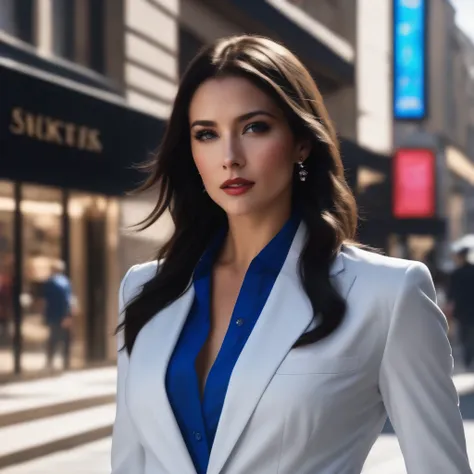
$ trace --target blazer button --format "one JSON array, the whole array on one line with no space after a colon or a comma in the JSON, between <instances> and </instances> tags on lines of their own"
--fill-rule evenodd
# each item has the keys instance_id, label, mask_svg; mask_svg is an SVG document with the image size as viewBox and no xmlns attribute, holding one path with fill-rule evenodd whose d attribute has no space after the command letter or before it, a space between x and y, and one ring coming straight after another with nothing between
<instances>
[{"instance_id":1,"label":"blazer button","mask_svg":"<svg viewBox=\"0 0 474 474\"><path fill-rule=\"evenodd\" d=\"M194 432L194 436L197 441L201 441L202 440L202 436L201 433L197 432Z\"/></svg>"},{"instance_id":2,"label":"blazer button","mask_svg":"<svg viewBox=\"0 0 474 474\"><path fill-rule=\"evenodd\" d=\"M240 318L236 320L237 327L238 326L242 326L244 322L244 320Z\"/></svg>"}]
</instances>

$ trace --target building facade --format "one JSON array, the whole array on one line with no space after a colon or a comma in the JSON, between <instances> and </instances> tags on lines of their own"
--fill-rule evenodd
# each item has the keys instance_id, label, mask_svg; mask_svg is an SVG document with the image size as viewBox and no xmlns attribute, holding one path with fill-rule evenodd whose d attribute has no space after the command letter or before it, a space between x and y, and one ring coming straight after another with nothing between
<instances>
[{"instance_id":1,"label":"building facade","mask_svg":"<svg viewBox=\"0 0 474 474\"><path fill-rule=\"evenodd\" d=\"M387 186L393 132L390 104L390 38L380 34L389 23L387 2L379 2L375 12L371 0L256 0L5 0L0 3L0 91L9 99L0 101L1 132L0 203L1 274L10 282L8 336L0 349L0 373L41 371L44 364L44 346L48 335L35 303L51 259L65 259L77 301L77 314L74 324L73 367L82 367L94 363L114 360L116 348L113 334L117 321L117 293L120 279L130 265L151 258L174 230L169 215L141 234L129 229L147 215L154 205L154 194L124 197L124 193L144 178L131 168L149 157L158 145L182 75L191 58L204 45L220 37L251 32L272 37L286 44L303 60L317 82L341 139L342 154L352 189L367 203L368 214L387 212L385 200L378 210L370 207L372 196ZM363 240L384 247L386 234L378 235L376 227L362 226ZM380 14L387 22L373 20Z\"/></svg>"},{"instance_id":2,"label":"building facade","mask_svg":"<svg viewBox=\"0 0 474 474\"><path fill-rule=\"evenodd\" d=\"M474 78L473 55L474 47L471 41L460 31L455 22L455 10L449 0L430 0L427 4L427 42L426 46L427 64L427 76L426 80L428 109L426 117L422 120L413 122L397 121L394 127L394 148L426 148L432 150L436 159L436 213L432 219L414 219L403 221L394 234L394 248L398 248L398 254L427 261L432 267L449 270L451 265L450 250L451 243L465 234L473 231L474 139L473 117L474 111Z\"/></svg>"},{"instance_id":3,"label":"building facade","mask_svg":"<svg viewBox=\"0 0 474 474\"><path fill-rule=\"evenodd\" d=\"M117 319L117 292L121 274L120 258L125 232L121 231L121 196L144 178L133 166L145 160L158 144L163 131L163 121L134 107L126 97L120 44L123 40L123 10L117 1L47 1L6 0L0 4L0 296L0 378L23 372L27 374L41 373L45 371L48 333L40 303L43 283L48 278L53 261L64 260L73 287L75 315L72 333L71 368L79 368L108 360L116 352L112 335ZM58 369L62 366L59 356L54 365Z\"/></svg>"}]
</instances>

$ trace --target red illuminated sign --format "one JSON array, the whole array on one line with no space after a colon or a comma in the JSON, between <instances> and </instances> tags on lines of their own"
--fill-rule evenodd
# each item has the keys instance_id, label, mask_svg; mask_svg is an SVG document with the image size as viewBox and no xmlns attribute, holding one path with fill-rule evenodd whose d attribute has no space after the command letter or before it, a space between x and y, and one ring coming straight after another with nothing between
<instances>
[{"instance_id":1,"label":"red illuminated sign","mask_svg":"<svg viewBox=\"0 0 474 474\"><path fill-rule=\"evenodd\" d=\"M399 149L396 154L394 159L393 180L393 213L395 218L430 218L435 216L435 155L430 149Z\"/></svg>"}]
</instances>

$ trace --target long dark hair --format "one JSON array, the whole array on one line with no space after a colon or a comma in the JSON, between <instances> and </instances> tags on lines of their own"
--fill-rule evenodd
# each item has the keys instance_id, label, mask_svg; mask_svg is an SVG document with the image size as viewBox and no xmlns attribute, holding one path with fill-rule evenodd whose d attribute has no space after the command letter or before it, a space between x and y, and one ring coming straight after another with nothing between
<instances>
[{"instance_id":1,"label":"long dark hair","mask_svg":"<svg viewBox=\"0 0 474 474\"><path fill-rule=\"evenodd\" d=\"M321 314L321 325L304 335L297 341L296 346L315 342L332 333L343 320L346 304L331 283L329 276L330 266L344 242L353 240L356 232L357 212L355 201L345 180L337 137L319 91L307 69L291 52L281 45L267 38L247 35L222 39L202 50L191 63L181 81L169 122L160 149L150 164L148 179L138 191L156 189L158 199L155 207L149 216L139 224L144 229L151 226L169 209L175 228L174 234L158 253L157 258L161 263L155 276L144 285L139 295L128 304L123 321L116 330L124 330L125 347L130 354L138 333L157 313L182 295L189 287L195 266L217 230L226 224L226 216L223 210L202 191L202 182L192 158L188 113L190 103L197 88L207 79L223 76L236 76L245 77L272 97L283 111L296 137L311 140L312 149L305 163L309 173L303 187L299 182L296 167L293 184L293 199L308 230L307 239L300 260L300 277L315 314Z\"/></svg>"}]
</instances>

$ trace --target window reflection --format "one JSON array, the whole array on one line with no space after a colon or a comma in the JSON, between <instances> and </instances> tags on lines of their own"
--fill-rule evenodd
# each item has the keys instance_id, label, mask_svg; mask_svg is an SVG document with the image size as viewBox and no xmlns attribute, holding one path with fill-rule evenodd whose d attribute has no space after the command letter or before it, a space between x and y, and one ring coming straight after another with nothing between
<instances>
[{"instance_id":1,"label":"window reflection","mask_svg":"<svg viewBox=\"0 0 474 474\"><path fill-rule=\"evenodd\" d=\"M103 360L106 356L106 348L107 326L106 322L107 302L107 278L106 274L107 258L106 228L108 211L111 205L110 201L104 197L80 193L71 193L69 201L70 237L70 256L71 278L77 301L77 314L74 337L74 350L76 354L81 354L83 361L93 362Z\"/></svg>"},{"instance_id":2,"label":"window reflection","mask_svg":"<svg viewBox=\"0 0 474 474\"><path fill-rule=\"evenodd\" d=\"M13 373L13 367L13 302L14 253L13 237L14 201L13 194L14 196L13 184L8 182L0 181L0 373Z\"/></svg>"},{"instance_id":3,"label":"window reflection","mask_svg":"<svg viewBox=\"0 0 474 474\"><path fill-rule=\"evenodd\" d=\"M58 370L83 367L88 363L105 360L109 353L109 336L115 328L116 308L110 325L107 315L110 308L115 308L116 300L115 279L111 285L108 277L118 275L117 246L118 207L115 200L101 196L72 192L50 187L22 184L16 189L14 183L0 181L0 374L10 375L17 368L14 363L15 325L15 302L20 305L20 330L21 346L15 346L20 353L21 372L40 372L46 369ZM14 287L15 270L21 268L19 287ZM115 354L115 341L113 341L113 354Z\"/></svg>"},{"instance_id":4,"label":"window reflection","mask_svg":"<svg viewBox=\"0 0 474 474\"><path fill-rule=\"evenodd\" d=\"M60 301L62 297L59 290L55 293L53 289L46 294L45 289L50 286L49 281L57 272L59 263L61 259L61 240L62 236L61 225L62 210L61 191L51 188L29 185L23 185L22 190L22 199L20 207L23 221L23 271L22 292L20 299L22 310L22 337L23 341L22 370L27 371L36 371L45 368L60 368L64 363L56 350L60 342L65 343L57 326L58 321L52 322L53 316L60 317L58 313L63 306ZM50 307L59 307L56 313Z\"/></svg>"}]
</instances>

